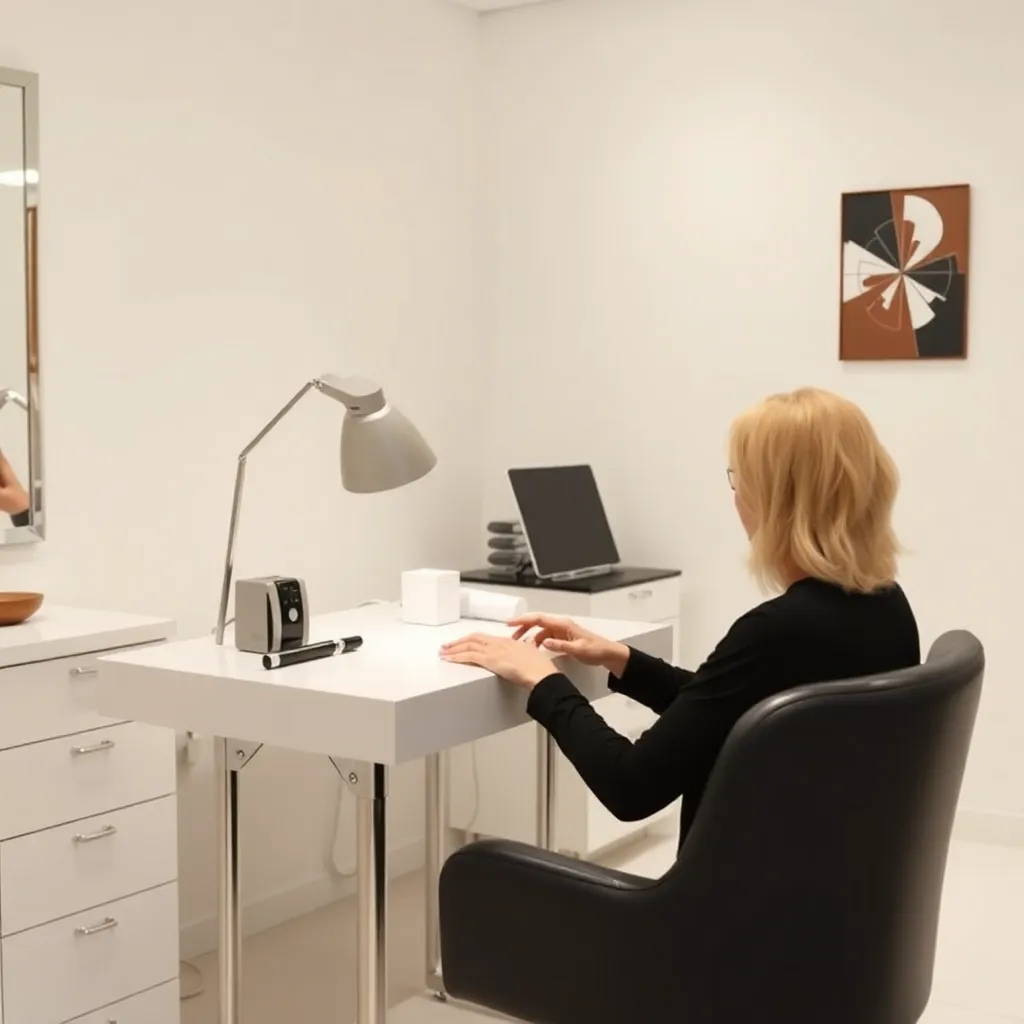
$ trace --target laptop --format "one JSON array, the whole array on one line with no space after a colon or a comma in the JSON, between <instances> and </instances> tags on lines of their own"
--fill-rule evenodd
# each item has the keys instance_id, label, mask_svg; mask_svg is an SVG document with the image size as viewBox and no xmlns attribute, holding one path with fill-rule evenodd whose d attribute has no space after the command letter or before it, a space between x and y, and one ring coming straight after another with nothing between
<instances>
[{"instance_id":1,"label":"laptop","mask_svg":"<svg viewBox=\"0 0 1024 1024\"><path fill-rule=\"evenodd\" d=\"M592 469L589 465L571 466L511 469L508 473L534 569L538 578L556 580L608 574L621 562Z\"/></svg>"}]
</instances>

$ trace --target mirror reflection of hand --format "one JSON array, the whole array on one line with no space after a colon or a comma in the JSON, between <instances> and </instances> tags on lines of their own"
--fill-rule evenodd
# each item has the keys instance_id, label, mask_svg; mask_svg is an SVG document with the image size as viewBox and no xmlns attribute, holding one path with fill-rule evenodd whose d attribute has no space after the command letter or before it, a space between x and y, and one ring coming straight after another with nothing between
<instances>
[{"instance_id":1,"label":"mirror reflection of hand","mask_svg":"<svg viewBox=\"0 0 1024 1024\"><path fill-rule=\"evenodd\" d=\"M0 510L10 515L14 515L26 512L30 507L30 501L28 493L24 488L4 454L0 450Z\"/></svg>"}]
</instances>

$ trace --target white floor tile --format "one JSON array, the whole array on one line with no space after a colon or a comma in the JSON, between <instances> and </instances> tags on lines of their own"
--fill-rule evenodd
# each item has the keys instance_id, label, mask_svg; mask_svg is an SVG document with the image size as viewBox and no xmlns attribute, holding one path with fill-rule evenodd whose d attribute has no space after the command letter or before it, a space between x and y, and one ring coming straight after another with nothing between
<instances>
[{"instance_id":1,"label":"white floor tile","mask_svg":"<svg viewBox=\"0 0 1024 1024\"><path fill-rule=\"evenodd\" d=\"M389 1013L389 1024L499 1024L507 1019L485 1014L470 1008L450 1003L441 1003L430 997L426 996L415 998L392 1009Z\"/></svg>"},{"instance_id":2,"label":"white floor tile","mask_svg":"<svg viewBox=\"0 0 1024 1024\"><path fill-rule=\"evenodd\" d=\"M919 1024L1020 1024L1018 1019L988 1014L978 1010L969 1010L946 1006L932 1004L928 1009Z\"/></svg>"},{"instance_id":3,"label":"white floor tile","mask_svg":"<svg viewBox=\"0 0 1024 1024\"><path fill-rule=\"evenodd\" d=\"M947 871L933 997L937 1003L983 1011L991 1014L1024 1019L1024 849L970 844L953 844Z\"/></svg>"}]
</instances>

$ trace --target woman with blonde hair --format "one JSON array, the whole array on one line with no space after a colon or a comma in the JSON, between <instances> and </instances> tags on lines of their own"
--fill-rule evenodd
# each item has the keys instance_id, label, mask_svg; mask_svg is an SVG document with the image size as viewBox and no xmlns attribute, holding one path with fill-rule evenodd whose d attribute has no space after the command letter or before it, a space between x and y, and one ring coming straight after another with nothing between
<instances>
[{"instance_id":1,"label":"woman with blonde hair","mask_svg":"<svg viewBox=\"0 0 1024 1024\"><path fill-rule=\"evenodd\" d=\"M822 390L807 388L769 398L737 418L730 431L727 474L740 520L750 540L750 569L761 582L780 593L743 615L696 672L687 671L595 635L564 618L535 613L514 621L513 637L475 635L446 646L440 654L447 661L479 665L529 690L528 712L547 729L600 801L622 821L647 818L683 795L681 842L696 814L715 761L735 722L758 702L790 688L898 670L920 663L919 634L912 610L896 579L898 547L891 520L899 482L895 466L863 412L853 402ZM644 703L661 717L635 744L610 728L566 677L555 670L545 650L608 669L611 689Z\"/></svg>"}]
</instances>

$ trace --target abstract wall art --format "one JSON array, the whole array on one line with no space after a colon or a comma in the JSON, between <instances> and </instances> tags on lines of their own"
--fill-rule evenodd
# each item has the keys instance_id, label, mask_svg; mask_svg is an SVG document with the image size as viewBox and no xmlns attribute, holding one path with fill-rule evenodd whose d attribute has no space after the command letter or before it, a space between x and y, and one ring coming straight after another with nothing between
<instances>
[{"instance_id":1,"label":"abstract wall art","mask_svg":"<svg viewBox=\"0 0 1024 1024\"><path fill-rule=\"evenodd\" d=\"M842 196L840 360L965 359L967 352L967 300L969 271L970 192L968 185L851 193Z\"/></svg>"}]
</instances>

